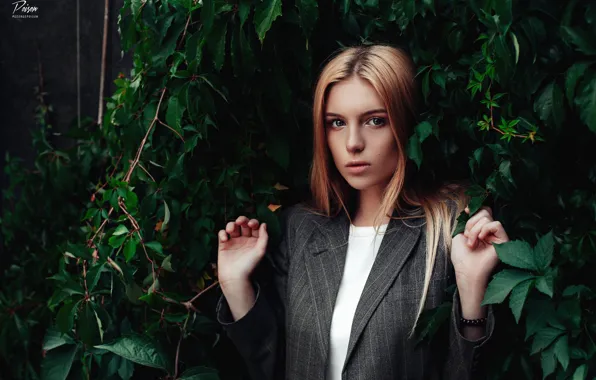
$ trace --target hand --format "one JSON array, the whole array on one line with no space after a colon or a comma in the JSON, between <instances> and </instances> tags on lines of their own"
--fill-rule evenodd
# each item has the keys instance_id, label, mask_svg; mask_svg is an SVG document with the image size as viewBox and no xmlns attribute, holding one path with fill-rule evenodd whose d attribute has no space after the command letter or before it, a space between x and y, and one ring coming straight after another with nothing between
<instances>
[{"instance_id":1,"label":"hand","mask_svg":"<svg viewBox=\"0 0 596 380\"><path fill-rule=\"evenodd\" d=\"M499 221L494 221L492 215L492 210L488 207L482 207L477 213L468 220L464 232L457 235L452 239L451 258L455 270L459 291L465 291L472 287L476 289L482 288L482 294L492 272L499 261L496 250L492 244L495 243L501 244L510 240L502 225ZM469 214L469 208L466 207L465 212Z\"/></svg>"},{"instance_id":2,"label":"hand","mask_svg":"<svg viewBox=\"0 0 596 380\"><path fill-rule=\"evenodd\" d=\"M260 224L258 220L254 219L249 219L244 216L239 216L236 220L227 223L225 230L218 231L218 276L220 284L222 288L235 283L244 284L248 282L250 276L265 253L268 241L268 236L265 223Z\"/></svg>"}]
</instances>

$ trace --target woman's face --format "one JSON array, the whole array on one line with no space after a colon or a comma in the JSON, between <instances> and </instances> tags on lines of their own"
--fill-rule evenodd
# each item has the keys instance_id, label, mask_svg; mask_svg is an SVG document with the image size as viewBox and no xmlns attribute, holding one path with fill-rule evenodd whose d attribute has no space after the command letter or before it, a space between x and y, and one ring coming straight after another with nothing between
<instances>
[{"instance_id":1,"label":"woman's face","mask_svg":"<svg viewBox=\"0 0 596 380\"><path fill-rule=\"evenodd\" d=\"M350 78L333 85L328 94L324 116L327 140L335 165L343 177L351 187L360 191L373 188L384 189L397 168L398 156L397 147L394 138L386 109L382 100L370 82L355 75ZM349 167L353 161L361 161L364 165Z\"/></svg>"}]
</instances>

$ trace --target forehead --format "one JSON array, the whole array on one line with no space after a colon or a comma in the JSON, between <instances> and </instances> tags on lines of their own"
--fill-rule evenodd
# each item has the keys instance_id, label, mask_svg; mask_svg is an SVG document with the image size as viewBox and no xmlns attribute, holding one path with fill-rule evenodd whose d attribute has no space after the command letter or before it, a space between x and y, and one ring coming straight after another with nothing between
<instances>
[{"instance_id":1,"label":"forehead","mask_svg":"<svg viewBox=\"0 0 596 380\"><path fill-rule=\"evenodd\" d=\"M365 112L372 109L384 108L384 103L382 99L369 81L353 75L352 77L333 84L327 95L326 106L325 112L334 113L354 113Z\"/></svg>"}]
</instances>

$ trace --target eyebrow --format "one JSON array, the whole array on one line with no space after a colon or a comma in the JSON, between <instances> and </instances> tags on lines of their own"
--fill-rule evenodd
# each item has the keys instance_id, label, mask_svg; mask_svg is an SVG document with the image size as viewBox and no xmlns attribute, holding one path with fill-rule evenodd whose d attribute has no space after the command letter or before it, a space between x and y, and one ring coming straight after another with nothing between
<instances>
[{"instance_id":1,"label":"eyebrow","mask_svg":"<svg viewBox=\"0 0 596 380\"><path fill-rule=\"evenodd\" d=\"M375 109L367 111L360 116L367 116L372 114L383 113L387 113L387 111L385 109L381 108L379 109ZM341 115L335 113L329 112L324 115L327 117L331 117L329 116L336 117L341 117Z\"/></svg>"}]
</instances>

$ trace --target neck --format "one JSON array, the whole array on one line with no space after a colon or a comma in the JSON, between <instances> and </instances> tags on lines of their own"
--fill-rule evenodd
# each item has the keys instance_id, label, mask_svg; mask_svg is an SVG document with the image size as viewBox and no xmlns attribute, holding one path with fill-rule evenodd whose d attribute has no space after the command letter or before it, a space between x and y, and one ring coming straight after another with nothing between
<instances>
[{"instance_id":1,"label":"neck","mask_svg":"<svg viewBox=\"0 0 596 380\"><path fill-rule=\"evenodd\" d=\"M375 187L359 191L357 205L355 213L352 222L356 226L373 226L375 216L376 216L380 209L382 196L382 189ZM390 218L385 214L390 214L387 209L385 211L379 221L380 224L384 224L388 223Z\"/></svg>"}]
</instances>

